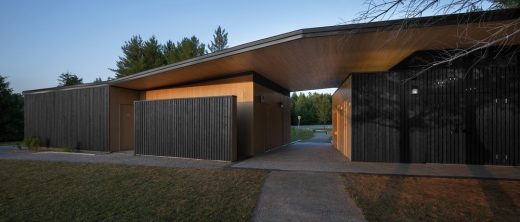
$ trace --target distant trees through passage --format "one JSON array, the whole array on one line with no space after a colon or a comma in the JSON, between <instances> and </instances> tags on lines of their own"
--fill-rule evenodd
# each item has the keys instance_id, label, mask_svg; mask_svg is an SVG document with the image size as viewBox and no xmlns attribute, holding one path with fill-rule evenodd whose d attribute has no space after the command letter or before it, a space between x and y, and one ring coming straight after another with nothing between
<instances>
[{"instance_id":1,"label":"distant trees through passage","mask_svg":"<svg viewBox=\"0 0 520 222\"><path fill-rule=\"evenodd\" d=\"M331 117L332 95L328 94L310 93L307 94L303 93L293 93L291 97L291 125L298 125L298 116L301 116L300 124L304 125L331 124Z\"/></svg>"}]
</instances>

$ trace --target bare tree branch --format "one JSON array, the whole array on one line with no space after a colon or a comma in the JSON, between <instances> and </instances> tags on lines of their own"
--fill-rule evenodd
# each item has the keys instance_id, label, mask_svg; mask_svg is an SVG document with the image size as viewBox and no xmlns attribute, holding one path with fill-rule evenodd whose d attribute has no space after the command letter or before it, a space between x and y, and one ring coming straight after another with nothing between
<instances>
[{"instance_id":1,"label":"bare tree branch","mask_svg":"<svg viewBox=\"0 0 520 222\"><path fill-rule=\"evenodd\" d=\"M442 15L478 11L483 11L499 9L510 7L520 7L519 3L505 0L453 0L449 1L433 0L366 0L367 9L359 13L357 17L349 22L353 23L382 21L390 19L405 19L393 36L397 38L402 30L408 26L414 24L409 24L410 20L406 19L415 18L427 15ZM467 55L492 46L504 46L510 44L510 41L520 33L520 18L492 27L484 27L484 23L480 23L481 27L489 29L489 35L481 39L471 39L469 34L472 28L468 24L472 20L480 18L461 18L458 36L460 39L464 39L464 45L460 45L457 49L445 50L440 58L430 64L426 68L404 80L404 82L411 80L424 73L434 67L445 64L449 64L455 60ZM390 42L390 39L385 40Z\"/></svg>"},{"instance_id":2,"label":"bare tree branch","mask_svg":"<svg viewBox=\"0 0 520 222\"><path fill-rule=\"evenodd\" d=\"M474 52L486 49L492 46L501 45L506 45L512 38L520 33L520 17L512 22L509 23L502 26L492 34L484 39L480 40L475 40L475 44L470 47L465 49L461 48L452 50L454 53L445 50L447 56L443 58L428 65L427 67L402 81L405 82L416 78L432 68L439 66L443 64L450 63L458 59ZM509 33L503 33L512 28L513 27L518 27ZM494 57L498 56L503 49L502 46L499 51ZM472 67L477 64L477 62L472 65Z\"/></svg>"}]
</instances>

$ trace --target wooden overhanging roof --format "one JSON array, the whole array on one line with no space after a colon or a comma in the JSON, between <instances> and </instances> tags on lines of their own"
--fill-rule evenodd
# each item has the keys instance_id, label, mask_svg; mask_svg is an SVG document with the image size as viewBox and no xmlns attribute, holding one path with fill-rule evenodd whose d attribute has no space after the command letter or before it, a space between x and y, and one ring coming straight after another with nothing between
<instances>
[{"instance_id":1,"label":"wooden overhanging roof","mask_svg":"<svg viewBox=\"0 0 520 222\"><path fill-rule=\"evenodd\" d=\"M338 87L349 73L386 71L416 51L470 47L478 40L490 37L495 32L496 27L520 17L520 9L500 10L408 19L304 29L283 34L252 42L165 66L145 71L129 76L110 81L105 84L119 87L138 90L145 90L221 78L247 72L257 73L291 91ZM520 36L514 36L507 44L520 44ZM510 30L518 29L520 26L513 26Z\"/></svg>"}]
</instances>

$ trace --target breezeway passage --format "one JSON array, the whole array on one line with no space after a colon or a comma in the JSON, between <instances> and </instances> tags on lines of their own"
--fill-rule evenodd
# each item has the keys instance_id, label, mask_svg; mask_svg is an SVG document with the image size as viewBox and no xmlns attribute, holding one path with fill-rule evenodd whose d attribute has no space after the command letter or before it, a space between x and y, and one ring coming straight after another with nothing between
<instances>
[{"instance_id":1,"label":"breezeway passage","mask_svg":"<svg viewBox=\"0 0 520 222\"><path fill-rule=\"evenodd\" d=\"M250 158L232 165L233 167L246 168L256 168L281 170L312 171L339 172L344 170L347 165L348 159L342 155L329 143L324 142L322 134L317 133L315 137L309 140L291 144L256 157Z\"/></svg>"},{"instance_id":2,"label":"breezeway passage","mask_svg":"<svg viewBox=\"0 0 520 222\"><path fill-rule=\"evenodd\" d=\"M348 160L329 143L317 142L307 142L310 141L316 141L317 137L310 140L291 144L261 155L235 163L230 167L243 168L266 169L272 170L293 171L322 172L341 172L392 175L426 176L441 177L481 178L504 179L511 179L520 180L520 167L516 166L471 165L451 164L430 164L414 163L410 164L400 163L366 162L353 162Z\"/></svg>"}]
</instances>

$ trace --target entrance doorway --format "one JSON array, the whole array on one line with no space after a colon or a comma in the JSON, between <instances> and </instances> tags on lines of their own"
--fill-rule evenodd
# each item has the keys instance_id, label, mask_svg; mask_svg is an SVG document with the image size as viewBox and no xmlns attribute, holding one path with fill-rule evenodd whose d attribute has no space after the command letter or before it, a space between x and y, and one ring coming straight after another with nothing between
<instances>
[{"instance_id":1,"label":"entrance doorway","mask_svg":"<svg viewBox=\"0 0 520 222\"><path fill-rule=\"evenodd\" d=\"M129 104L120 104L119 111L119 133L120 131L119 140L119 149L120 151L127 150L133 150L134 148L134 131L133 116L134 118L133 110L133 106Z\"/></svg>"}]
</instances>

